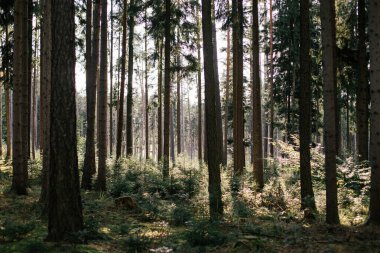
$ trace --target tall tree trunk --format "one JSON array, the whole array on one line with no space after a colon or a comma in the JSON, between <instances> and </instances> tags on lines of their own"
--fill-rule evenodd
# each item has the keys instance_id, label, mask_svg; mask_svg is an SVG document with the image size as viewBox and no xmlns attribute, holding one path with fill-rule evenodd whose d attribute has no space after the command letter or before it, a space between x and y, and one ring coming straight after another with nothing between
<instances>
[{"instance_id":1,"label":"tall tree trunk","mask_svg":"<svg viewBox=\"0 0 380 253\"><path fill-rule=\"evenodd\" d=\"M244 120L243 97L244 92L243 91L243 4L242 0L233 1L232 10L233 8L233 96L234 112L233 119L234 143L234 170L236 175L242 174L245 166L245 159L244 136Z\"/></svg>"},{"instance_id":2,"label":"tall tree trunk","mask_svg":"<svg viewBox=\"0 0 380 253\"><path fill-rule=\"evenodd\" d=\"M51 1L44 0L42 6L43 10L42 14L41 33L41 63L40 86L40 133L41 137L40 139L43 159L42 178L42 183L40 201L44 206L44 212L47 212L47 200L49 179L50 155L50 119L51 77L51 52L52 48L51 39Z\"/></svg>"},{"instance_id":3,"label":"tall tree trunk","mask_svg":"<svg viewBox=\"0 0 380 253\"><path fill-rule=\"evenodd\" d=\"M321 0L321 16L322 38L322 51L323 73L323 86L324 108L324 134L325 156L326 184L326 222L330 224L339 224L339 219L338 211L337 192L336 163L337 149L336 141L337 137L336 126L337 122L336 117L336 78L335 39L335 1L325 0Z\"/></svg>"},{"instance_id":4,"label":"tall tree trunk","mask_svg":"<svg viewBox=\"0 0 380 253\"><path fill-rule=\"evenodd\" d=\"M159 53L158 51L159 56L158 61L158 111L157 118L158 124L157 133L158 141L157 158L158 162L162 162L162 149L163 145L162 134L163 133L162 128L162 70L163 50L163 41L159 39L158 43L158 47Z\"/></svg>"},{"instance_id":5,"label":"tall tree trunk","mask_svg":"<svg viewBox=\"0 0 380 253\"><path fill-rule=\"evenodd\" d=\"M207 156L209 179L209 185L208 189L209 193L210 220L219 220L223 214L223 205L221 195L221 187L220 166L223 161L223 154L219 151L223 144L223 137L217 129L222 128L222 124L218 124L217 115L218 111L217 108L220 104L218 106L216 97L217 83L215 79L215 69L214 64L218 64L214 60L214 48L212 30L212 6L211 1L206 0L202 0L202 18L203 44L204 66L205 88L206 125L208 157Z\"/></svg>"},{"instance_id":6,"label":"tall tree trunk","mask_svg":"<svg viewBox=\"0 0 380 253\"><path fill-rule=\"evenodd\" d=\"M170 112L170 157L173 164L175 164L175 146L174 129L174 112L172 109ZM175 105L173 101L172 107L174 108Z\"/></svg>"},{"instance_id":7,"label":"tall tree trunk","mask_svg":"<svg viewBox=\"0 0 380 253\"><path fill-rule=\"evenodd\" d=\"M181 145L183 140L181 138L181 133L182 135L181 128L181 99L182 101L181 94L181 72L179 69L176 74L177 88L177 99L176 103L177 109L176 121L177 139L177 154L181 154L182 150L181 151L182 146ZM180 49L181 51L180 46L178 46L177 57L176 61L178 66L182 65L181 64L181 60L180 55L181 54ZM177 29L177 36L178 44L180 43L180 39L179 26Z\"/></svg>"},{"instance_id":8,"label":"tall tree trunk","mask_svg":"<svg viewBox=\"0 0 380 253\"><path fill-rule=\"evenodd\" d=\"M261 93L260 70L260 64L259 59L260 55L259 44L259 33L258 0L252 0L252 59L251 59L253 67L253 73L251 73L252 89L252 122L253 156L253 168L255 180L259 189L261 189L264 187L263 164L262 137L261 107Z\"/></svg>"},{"instance_id":9,"label":"tall tree trunk","mask_svg":"<svg viewBox=\"0 0 380 253\"><path fill-rule=\"evenodd\" d=\"M110 156L112 156L113 152L113 93L113 47L114 49L113 40L113 32L114 34L113 25L113 0L111 0L110 21L111 32L110 33L110 91L110 95L109 100L110 98L109 107L109 118L110 116L109 125L109 148Z\"/></svg>"},{"instance_id":10,"label":"tall tree trunk","mask_svg":"<svg viewBox=\"0 0 380 253\"><path fill-rule=\"evenodd\" d=\"M33 44L32 40L33 34L33 0L28 0L28 14L27 18L28 30L27 40L28 46L28 62L27 66L28 70L27 75L27 88L26 95L27 111L21 113L26 114L23 117L27 118L27 123L24 127L25 134L24 134L27 138L26 149L27 155L27 159L31 158L30 157L31 145L31 136L32 132L31 123L31 116L32 94L32 64Z\"/></svg>"},{"instance_id":11,"label":"tall tree trunk","mask_svg":"<svg viewBox=\"0 0 380 253\"><path fill-rule=\"evenodd\" d=\"M128 73L127 96L127 116L126 127L127 131L126 136L126 140L127 156L131 156L133 153L133 126L132 122L133 118L132 116L133 96L133 89L132 85L133 79L134 48L133 44L134 38L134 30L135 22L134 18L135 14L135 6L134 0L130 0L128 26L129 24L129 40L128 44L129 50L128 69Z\"/></svg>"},{"instance_id":12,"label":"tall tree trunk","mask_svg":"<svg viewBox=\"0 0 380 253\"><path fill-rule=\"evenodd\" d=\"M273 5L272 0L270 0L269 13L270 11L270 37L269 41L270 47L270 64L269 91L269 118L270 116L269 125L268 135L269 149L269 155L270 157L274 157L274 147L273 143L274 139L274 100L273 95L274 97L273 89L274 91L274 82L273 78L274 78L273 47Z\"/></svg>"},{"instance_id":13,"label":"tall tree trunk","mask_svg":"<svg viewBox=\"0 0 380 253\"><path fill-rule=\"evenodd\" d=\"M226 60L226 71L225 102L225 109L224 136L224 156L227 163L228 160L228 143L229 121L229 117L230 93L230 79L231 51L231 31L230 26L228 26L227 31L227 40L226 55L227 53ZM227 2L227 11L230 11L230 7L229 0Z\"/></svg>"},{"instance_id":14,"label":"tall tree trunk","mask_svg":"<svg viewBox=\"0 0 380 253\"><path fill-rule=\"evenodd\" d=\"M380 98L378 95L380 92L380 46L379 42L380 30L380 4L378 0L369 0L368 16L369 24L368 26L370 46L370 79L371 87L370 85L371 99L371 119L370 142L370 152L371 174L370 206L369 209L369 222L378 225L380 224L380 172L379 174L380 166Z\"/></svg>"},{"instance_id":15,"label":"tall tree trunk","mask_svg":"<svg viewBox=\"0 0 380 253\"><path fill-rule=\"evenodd\" d=\"M18 194L27 194L27 183L28 179L27 160L27 146L28 132L25 133L25 125L28 125L27 118L25 121L25 110L27 113L27 94L28 76L27 78L28 70L28 43L27 45L28 24L27 20L28 14L28 5L20 0L16 0L15 3L14 39L14 78L13 89L14 93L13 116L14 114L13 123L13 170L12 189Z\"/></svg>"},{"instance_id":16,"label":"tall tree trunk","mask_svg":"<svg viewBox=\"0 0 380 253\"><path fill-rule=\"evenodd\" d=\"M144 38L145 60L145 77L144 75L145 81L145 159L149 159L150 152L149 139L149 106L148 99L149 95L148 90L148 70L149 72L148 65L148 48L147 44L148 42L147 21L145 21L145 34ZM145 8L145 19L147 19L147 12Z\"/></svg>"},{"instance_id":17,"label":"tall tree trunk","mask_svg":"<svg viewBox=\"0 0 380 253\"><path fill-rule=\"evenodd\" d=\"M74 0L52 0L52 24L51 91L51 108L50 117L51 121L50 136L50 155L48 207L48 234L47 239L50 241L61 241L69 238L70 235L83 229L82 203L80 193L78 165L77 150L76 127L75 72L75 23L74 19L75 15Z\"/></svg>"},{"instance_id":18,"label":"tall tree trunk","mask_svg":"<svg viewBox=\"0 0 380 253\"><path fill-rule=\"evenodd\" d=\"M367 77L367 68L368 64L366 52L366 11L365 0L358 0L358 48L359 52L358 65L358 84L356 100L357 111L356 115L357 135L357 152L359 161L363 161L368 159L368 138L369 136L368 129L369 109L368 111L369 97L369 87Z\"/></svg>"},{"instance_id":19,"label":"tall tree trunk","mask_svg":"<svg viewBox=\"0 0 380 253\"><path fill-rule=\"evenodd\" d=\"M86 87L87 109L87 122L86 145L85 158L84 158L82 182L82 188L88 190L92 189L92 178L96 171L95 154L95 122L96 102L97 80L97 76L99 60L99 48L100 4L100 0L95 0L92 7L91 0L87 0L86 25ZM93 22L93 32L91 35L91 9L93 9L93 14L92 18ZM90 40L92 35L92 41Z\"/></svg>"},{"instance_id":20,"label":"tall tree trunk","mask_svg":"<svg viewBox=\"0 0 380 253\"><path fill-rule=\"evenodd\" d=\"M10 107L11 103L10 98L10 88L9 83L8 83L6 87L4 87L5 91L5 105L6 115L7 135L7 145L6 158L4 159L8 160L11 159L12 142L11 131L12 133L11 116L11 111ZM8 56L7 55L6 64L5 75L8 81L9 82L10 72L9 74L10 60ZM8 45L9 43L8 25L6 25L5 28L5 44Z\"/></svg>"},{"instance_id":21,"label":"tall tree trunk","mask_svg":"<svg viewBox=\"0 0 380 253\"><path fill-rule=\"evenodd\" d=\"M164 31L165 41L165 65L164 94L164 124L163 157L163 176L164 180L169 180L169 146L170 124L170 110L171 112L170 103L171 90L170 88L171 74L170 67L171 47L170 43L171 31L171 0L165 0L165 27Z\"/></svg>"},{"instance_id":22,"label":"tall tree trunk","mask_svg":"<svg viewBox=\"0 0 380 253\"><path fill-rule=\"evenodd\" d=\"M198 107L198 159L200 163L202 160L202 131L203 133L202 126L202 93L201 68L201 40L200 36L201 30L201 26L199 14L199 6L197 5L197 35L197 54L199 65L197 71L197 87Z\"/></svg>"},{"instance_id":23,"label":"tall tree trunk","mask_svg":"<svg viewBox=\"0 0 380 253\"><path fill-rule=\"evenodd\" d=\"M310 49L311 45L310 36L310 12L309 10L311 6L309 0L301 0L300 3L300 88L299 111L300 116L299 119L300 145L300 171L301 193L301 209L305 210L305 218L313 218L310 211L314 211L316 207L315 204L311 173L311 157L310 153L311 133L311 60Z\"/></svg>"},{"instance_id":24,"label":"tall tree trunk","mask_svg":"<svg viewBox=\"0 0 380 253\"><path fill-rule=\"evenodd\" d=\"M121 155L122 137L123 126L124 104L124 100L125 78L125 73L126 55L126 51L127 19L127 0L124 0L123 12L122 17L122 27L123 32L122 37L122 44L121 67L121 76L120 91L118 105L117 131L117 135L116 139L117 143L116 148L116 158L119 159Z\"/></svg>"},{"instance_id":25,"label":"tall tree trunk","mask_svg":"<svg viewBox=\"0 0 380 253\"><path fill-rule=\"evenodd\" d=\"M101 0L101 34L100 67L100 80L98 88L98 112L97 131L98 161L97 188L97 189L102 191L106 191L106 174L107 142L107 77L107 35L108 31L107 26L107 0Z\"/></svg>"}]
</instances>

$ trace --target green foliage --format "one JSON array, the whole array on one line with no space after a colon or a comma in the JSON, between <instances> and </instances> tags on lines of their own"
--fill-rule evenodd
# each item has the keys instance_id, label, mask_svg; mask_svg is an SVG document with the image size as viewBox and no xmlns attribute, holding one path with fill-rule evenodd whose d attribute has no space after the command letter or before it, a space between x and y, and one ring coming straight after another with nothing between
<instances>
[{"instance_id":1,"label":"green foliage","mask_svg":"<svg viewBox=\"0 0 380 253\"><path fill-rule=\"evenodd\" d=\"M193 211L191 207L183 203L179 203L179 204L175 206L175 207L172 211L172 224L176 226L183 225L190 221L194 218L193 215Z\"/></svg>"},{"instance_id":2,"label":"green foliage","mask_svg":"<svg viewBox=\"0 0 380 253\"><path fill-rule=\"evenodd\" d=\"M7 220L1 225L0 230L0 238L2 238L2 241L10 242L19 240L26 236L29 233L35 228L35 224L33 222L27 223L18 223L11 220Z\"/></svg>"},{"instance_id":3,"label":"green foliage","mask_svg":"<svg viewBox=\"0 0 380 253\"><path fill-rule=\"evenodd\" d=\"M195 222L190 229L186 234L186 238L188 242L191 246L213 246L220 245L226 242L227 238L226 233L222 231L221 226L221 225L216 223L212 223L209 221L198 221L200 222Z\"/></svg>"}]
</instances>

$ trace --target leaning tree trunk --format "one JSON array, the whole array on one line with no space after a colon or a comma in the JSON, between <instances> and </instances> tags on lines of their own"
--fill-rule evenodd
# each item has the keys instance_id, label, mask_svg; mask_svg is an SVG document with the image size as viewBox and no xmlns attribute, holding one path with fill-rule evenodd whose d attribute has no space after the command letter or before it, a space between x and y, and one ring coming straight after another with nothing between
<instances>
[{"instance_id":1,"label":"leaning tree trunk","mask_svg":"<svg viewBox=\"0 0 380 253\"><path fill-rule=\"evenodd\" d=\"M380 154L380 96L379 98L380 90L380 46L379 42L380 30L380 4L379 0L370 0L368 12L369 12L369 29L370 51L370 72L371 94L377 94L372 96L371 97L371 126L370 149L371 177L370 203L369 214L369 222L378 225L380 224Z\"/></svg>"},{"instance_id":2,"label":"leaning tree trunk","mask_svg":"<svg viewBox=\"0 0 380 253\"><path fill-rule=\"evenodd\" d=\"M223 145L223 137L218 128L222 129L222 125L218 123L217 117L219 116L217 108L221 104L217 105L217 100L215 94L217 87L214 64L218 64L214 60L214 48L212 30L212 6L211 1L206 0L202 0L202 18L203 44L204 66L205 88L206 125L208 157L207 156L209 179L209 185L208 189L209 193L210 220L217 220L221 218L223 214L223 205L221 195L221 187L220 166L223 161L223 155L220 149Z\"/></svg>"},{"instance_id":3,"label":"leaning tree trunk","mask_svg":"<svg viewBox=\"0 0 380 253\"><path fill-rule=\"evenodd\" d=\"M259 46L259 28L258 5L258 0L253 0L252 3L252 57L251 61L253 66L251 75L252 87L252 124L253 160L253 168L255 180L259 189L263 189L264 185L263 167L262 134L261 109L261 90L259 53L260 55Z\"/></svg>"},{"instance_id":4,"label":"leaning tree trunk","mask_svg":"<svg viewBox=\"0 0 380 253\"><path fill-rule=\"evenodd\" d=\"M134 31L135 21L134 19L135 13L133 13L134 9L134 0L130 0L130 9L129 13L130 13L128 22L129 28L129 40L128 45L129 51L128 58L129 56L128 63L128 73L127 96L127 106L126 137L126 142L127 156L131 156L133 153L133 126L132 122L133 118L132 116L133 98L133 88L132 86L133 78L134 48L133 44L134 38Z\"/></svg>"},{"instance_id":5,"label":"leaning tree trunk","mask_svg":"<svg viewBox=\"0 0 380 253\"><path fill-rule=\"evenodd\" d=\"M301 0L300 5L300 87L299 112L300 116L299 121L300 143L300 171L301 193L301 209L305 210L305 218L312 218L312 213L309 211L314 211L316 207L315 205L314 194L312 186L310 145L311 141L311 61L310 48L311 44L310 37L310 21L309 10L311 5L309 0Z\"/></svg>"},{"instance_id":6,"label":"leaning tree trunk","mask_svg":"<svg viewBox=\"0 0 380 253\"><path fill-rule=\"evenodd\" d=\"M358 49L359 53L358 64L358 84L356 100L356 104L357 110L356 115L357 137L357 152L359 161L363 161L368 159L368 138L369 136L368 129L369 109L368 111L369 97L369 87L367 77L367 67L368 65L366 49L366 11L365 0L358 0Z\"/></svg>"},{"instance_id":7,"label":"leaning tree trunk","mask_svg":"<svg viewBox=\"0 0 380 253\"><path fill-rule=\"evenodd\" d=\"M102 191L106 191L106 174L107 142L107 29L107 0L101 0L101 40L100 63L100 77L98 89L98 113L97 130L98 162L97 189Z\"/></svg>"},{"instance_id":8,"label":"leaning tree trunk","mask_svg":"<svg viewBox=\"0 0 380 253\"><path fill-rule=\"evenodd\" d=\"M335 1L325 0L321 0L321 4L320 8L321 12L322 42L323 83L324 111L324 134L325 156L326 186L326 222L330 224L339 224L337 193L336 163L337 149L336 141L337 137L336 126L337 122L336 118L336 84L336 74L335 43Z\"/></svg>"},{"instance_id":9,"label":"leaning tree trunk","mask_svg":"<svg viewBox=\"0 0 380 253\"><path fill-rule=\"evenodd\" d=\"M48 233L47 240L52 241L61 241L70 238L71 235L83 229L82 203L80 193L78 164L77 151L76 126L75 57L75 13L74 0L53 0L51 4L52 18L52 27L51 88L51 108L50 117L51 121L50 136L50 154L48 208Z\"/></svg>"}]
</instances>

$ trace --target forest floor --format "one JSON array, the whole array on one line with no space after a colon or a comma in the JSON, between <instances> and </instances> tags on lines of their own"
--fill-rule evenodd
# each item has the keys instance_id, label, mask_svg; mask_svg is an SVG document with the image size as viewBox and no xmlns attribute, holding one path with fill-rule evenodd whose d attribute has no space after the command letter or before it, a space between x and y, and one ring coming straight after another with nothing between
<instances>
[{"instance_id":1,"label":"forest floor","mask_svg":"<svg viewBox=\"0 0 380 253\"><path fill-rule=\"evenodd\" d=\"M21 253L65 252L74 253L116 252L255 252L358 252L363 253L380 252L380 229L370 226L328 226L323 223L323 218L319 217L315 223L311 224L305 222L300 218L287 212L274 211L270 212L262 212L256 209L253 216L235 217L228 215L225 221L215 224L209 224L205 216L190 220L186 222L173 222L173 217L168 215L159 215L151 217L152 211L148 212L146 208L131 210L115 205L114 190L110 193L88 192L81 191L84 209L85 230L73 235L78 243L50 243L43 241L47 234L47 220L41 216L41 207L38 201L40 191L38 177L33 177L33 163L31 167L31 187L27 196L17 196L9 192L11 180L10 165L4 161L0 161L0 253L12 252ZM164 212L172 207L174 202L167 198L151 203L150 209L155 210L156 206L164 207L156 212ZM183 217L184 213L180 210L178 216Z\"/></svg>"}]
</instances>

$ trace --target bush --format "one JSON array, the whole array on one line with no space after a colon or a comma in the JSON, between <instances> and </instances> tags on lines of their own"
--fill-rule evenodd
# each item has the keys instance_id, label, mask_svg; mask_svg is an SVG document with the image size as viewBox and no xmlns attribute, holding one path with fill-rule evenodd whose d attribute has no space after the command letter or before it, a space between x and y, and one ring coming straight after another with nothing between
<instances>
[{"instance_id":1,"label":"bush","mask_svg":"<svg viewBox=\"0 0 380 253\"><path fill-rule=\"evenodd\" d=\"M26 223L24 224L16 223L10 220L7 220L1 225L0 230L0 238L2 238L4 242L5 241L11 242L16 241L22 239L22 237L26 235L30 232L35 228L35 224L33 223Z\"/></svg>"},{"instance_id":2,"label":"bush","mask_svg":"<svg viewBox=\"0 0 380 253\"><path fill-rule=\"evenodd\" d=\"M179 204L181 205L176 205L174 209L172 211L172 224L176 226L183 225L187 222L193 219L193 212L189 206L183 205Z\"/></svg>"},{"instance_id":3,"label":"bush","mask_svg":"<svg viewBox=\"0 0 380 253\"><path fill-rule=\"evenodd\" d=\"M191 246L215 246L220 245L226 242L227 238L226 234L223 232L218 224L214 223L210 223L209 221L202 221L194 224L191 228L186 234L186 238L188 242Z\"/></svg>"}]
</instances>

